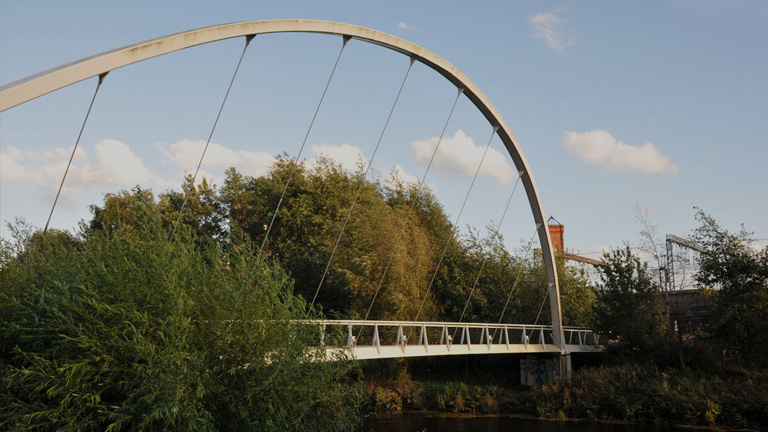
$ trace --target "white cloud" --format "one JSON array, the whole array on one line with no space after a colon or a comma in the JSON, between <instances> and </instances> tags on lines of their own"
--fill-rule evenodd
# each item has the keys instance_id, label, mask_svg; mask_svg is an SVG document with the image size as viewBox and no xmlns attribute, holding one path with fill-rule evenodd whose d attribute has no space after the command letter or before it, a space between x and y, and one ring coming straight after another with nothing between
<instances>
[{"instance_id":1,"label":"white cloud","mask_svg":"<svg viewBox=\"0 0 768 432\"><path fill-rule=\"evenodd\" d=\"M20 150L12 146L7 146L5 151L0 151L0 180L5 181L18 181L39 184L43 182L43 174L25 165L25 160L29 158Z\"/></svg>"},{"instance_id":2,"label":"white cloud","mask_svg":"<svg viewBox=\"0 0 768 432\"><path fill-rule=\"evenodd\" d=\"M566 20L556 15L565 13L565 8L556 8L553 13L541 12L529 18L529 24L533 31L534 37L544 40L549 47L560 52L564 51L566 47L575 46L575 39L571 31L567 30L565 26Z\"/></svg>"},{"instance_id":3,"label":"white cloud","mask_svg":"<svg viewBox=\"0 0 768 432\"><path fill-rule=\"evenodd\" d=\"M358 165L362 162L364 170L367 166L368 162L359 147L348 144L337 145L327 144L313 145L309 149L310 153L315 155L328 157L341 164L343 169L354 172L358 171ZM311 166L315 163L310 160L308 165Z\"/></svg>"},{"instance_id":4,"label":"white cloud","mask_svg":"<svg viewBox=\"0 0 768 432\"><path fill-rule=\"evenodd\" d=\"M714 150L710 150L706 152L706 155L714 159L720 159L721 157L721 155L715 151Z\"/></svg>"},{"instance_id":5,"label":"white cloud","mask_svg":"<svg viewBox=\"0 0 768 432\"><path fill-rule=\"evenodd\" d=\"M417 28L407 24L404 22L400 21L399 23L398 21L398 29L399 31L406 30L414 31L418 31L418 29Z\"/></svg>"},{"instance_id":6,"label":"white cloud","mask_svg":"<svg viewBox=\"0 0 768 432\"><path fill-rule=\"evenodd\" d=\"M617 140L608 132L601 129L582 133L566 131L563 140L563 146L570 154L580 157L584 162L595 165L600 165L607 171L625 171L645 173L677 174L679 170L678 166L671 163L669 158L660 153L651 142L647 142L641 146L633 146Z\"/></svg>"},{"instance_id":7,"label":"white cloud","mask_svg":"<svg viewBox=\"0 0 768 432\"><path fill-rule=\"evenodd\" d=\"M457 175L461 174L471 176L475 174L485 151L485 146L477 146L471 137L468 136L459 128L452 137L444 137L435 156L432 167L439 172L449 175ZM516 178L517 174L508 162L508 156L493 148L489 148L482 165L479 174L490 176L499 184L508 184ZM412 145L412 159L421 166L426 167L439 141L439 137L432 137L424 140L414 141Z\"/></svg>"},{"instance_id":8,"label":"white cloud","mask_svg":"<svg viewBox=\"0 0 768 432\"><path fill-rule=\"evenodd\" d=\"M251 176L260 176L266 174L275 160L273 155L263 152L253 152L242 150L233 150L216 143L210 142L201 167L224 169L231 167L237 168L239 172ZM206 142L202 140L190 140L186 138L172 144L159 143L157 147L174 165L188 172L193 173L199 162ZM209 179L214 178L208 175Z\"/></svg>"},{"instance_id":9,"label":"white cloud","mask_svg":"<svg viewBox=\"0 0 768 432\"><path fill-rule=\"evenodd\" d=\"M163 180L150 172L141 159L136 156L127 144L111 139L107 139L97 143L94 147L95 161L90 157L86 149L81 146L76 152L64 186L65 191L82 192L101 187L130 186L138 184L162 184ZM9 145L4 152L0 152L0 179L7 181L16 181L46 186L59 184L63 176L71 154L71 149L61 147L49 150L37 151L22 151Z\"/></svg>"}]
</instances>

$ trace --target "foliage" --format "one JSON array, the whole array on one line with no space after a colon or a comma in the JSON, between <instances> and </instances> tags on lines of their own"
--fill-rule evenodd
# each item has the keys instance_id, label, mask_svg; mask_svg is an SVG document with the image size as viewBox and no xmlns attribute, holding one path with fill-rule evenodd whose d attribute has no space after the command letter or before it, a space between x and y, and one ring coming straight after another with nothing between
<instances>
[{"instance_id":1,"label":"foliage","mask_svg":"<svg viewBox=\"0 0 768 432\"><path fill-rule=\"evenodd\" d=\"M539 415L547 417L561 417L596 420L618 420L645 421L659 423L764 428L768 422L768 377L758 377L753 380L724 380L719 378L672 371L662 372L651 366L642 366L630 364L618 367L600 367L582 370L575 373L572 378L551 381L535 389L534 398Z\"/></svg>"},{"instance_id":2,"label":"foliage","mask_svg":"<svg viewBox=\"0 0 768 432\"><path fill-rule=\"evenodd\" d=\"M15 242L5 241L1 249L0 289L0 430L324 430L351 429L357 422L361 388L355 377L356 366L347 361L325 362L313 361L320 353L309 348L319 336L313 327L293 324L289 320L304 314L305 305L292 296L289 277L278 267L266 267L253 244L244 240L233 243L224 251L215 241L197 237L181 228L172 241L161 220L150 217L159 211L146 194L138 189L134 193L108 197L88 230L77 237L59 232L45 234L17 228ZM135 212L112 211L127 202Z\"/></svg>"},{"instance_id":3,"label":"foliage","mask_svg":"<svg viewBox=\"0 0 768 432\"><path fill-rule=\"evenodd\" d=\"M501 319L505 323L544 323L551 322L547 288L548 284L545 267L541 255L534 253L535 247L532 242L525 243L513 254L506 249L502 236L489 226L486 230L490 233L485 237L475 230L470 229L469 234L461 238L461 243L447 256L441 277L433 290L441 310L440 319L450 321L458 319L472 291L472 298L465 314L464 321L475 322L497 322ZM591 322L592 311L595 303L595 290L584 273L566 265L561 258L556 261L561 297L561 312L564 325L579 326L588 326ZM471 291L476 280L477 288Z\"/></svg>"},{"instance_id":4,"label":"foliage","mask_svg":"<svg viewBox=\"0 0 768 432\"><path fill-rule=\"evenodd\" d=\"M700 256L700 269L695 279L705 287L704 291L710 300L713 312L708 328L713 343L723 348L724 361L743 361L750 365L768 369L768 295L768 248L750 248L753 241L750 233L745 231L743 227L738 233L731 233L720 227L714 218L699 210L696 217L702 225L694 232L693 240L704 247L709 251Z\"/></svg>"},{"instance_id":5,"label":"foliage","mask_svg":"<svg viewBox=\"0 0 768 432\"><path fill-rule=\"evenodd\" d=\"M327 311L350 317L364 316L375 294L376 298L370 317L406 319L415 315L433 268L433 245L422 221L429 221L433 226L451 226L434 199L424 192L401 235L401 228L416 194L403 185L390 189L384 188L377 182L363 179L361 173L351 174L329 159L321 158L311 169L282 156L273 166L268 175L256 178L243 176L231 168L219 197L229 211L232 224L259 244L263 242L268 229L272 225L264 251L279 261L295 281L296 293L309 300L318 295L318 302ZM356 206L349 211L359 190ZM351 217L344 227L348 213ZM397 242L397 253L392 253ZM290 182L286 190L285 185L290 177ZM281 209L275 214L279 202Z\"/></svg>"},{"instance_id":6,"label":"foliage","mask_svg":"<svg viewBox=\"0 0 768 432\"><path fill-rule=\"evenodd\" d=\"M595 312L595 330L609 336L615 343L612 348L636 360L653 357L656 351L663 349L667 342L666 321L663 315L656 310L656 298L659 288L650 277L647 270L647 264L641 262L639 258L633 254L632 250L628 247L612 251L603 255L604 265L598 268L601 280L597 294L598 303Z\"/></svg>"},{"instance_id":7,"label":"foliage","mask_svg":"<svg viewBox=\"0 0 768 432\"><path fill-rule=\"evenodd\" d=\"M497 386L470 385L462 382L451 382L443 386L432 389L432 396L429 400L428 408L440 411L457 412L488 413L495 413L499 412L499 402L504 395L504 390Z\"/></svg>"},{"instance_id":8,"label":"foliage","mask_svg":"<svg viewBox=\"0 0 768 432\"><path fill-rule=\"evenodd\" d=\"M295 294L309 301L317 297L316 304L329 314L351 318L367 316L374 298L369 318L463 321L549 322L547 279L541 256L532 253L533 243L524 244L513 254L508 251L501 236L490 226L486 235L472 229L461 237L432 192L394 179L385 186L374 180L363 179L362 173L351 173L330 159L322 158L310 168L284 157L280 157L266 176L249 177L229 168L222 188L217 188L204 180L194 187L188 177L181 192L168 191L160 195L159 205L152 207L153 194L137 187L132 191L108 195L103 207L93 206L94 217L90 224L90 230L113 229L100 221L105 215L124 224L139 224L146 217L161 219L166 227L173 227L177 219L192 232L197 241L212 239L227 248L231 232L241 232L257 245L264 244L264 253L278 261L294 281ZM567 325L588 326L595 299L594 292L585 275L565 266L561 259L558 263L563 321ZM158 214L141 216L143 209L151 209ZM187 201L181 220L178 215L186 196Z\"/></svg>"},{"instance_id":9,"label":"foliage","mask_svg":"<svg viewBox=\"0 0 768 432\"><path fill-rule=\"evenodd\" d=\"M384 412L399 411L404 409L464 413L497 413L501 411L501 402L505 396L505 390L495 385L468 384L464 382L456 381L445 383L425 383L413 381L406 374L391 381L377 381L372 383L366 388L371 412Z\"/></svg>"}]
</instances>

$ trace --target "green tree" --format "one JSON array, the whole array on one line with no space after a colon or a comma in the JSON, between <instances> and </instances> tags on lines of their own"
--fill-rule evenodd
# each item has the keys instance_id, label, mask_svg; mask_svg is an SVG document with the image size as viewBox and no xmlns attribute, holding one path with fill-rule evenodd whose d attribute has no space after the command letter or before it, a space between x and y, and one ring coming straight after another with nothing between
<instances>
[{"instance_id":1,"label":"green tree","mask_svg":"<svg viewBox=\"0 0 768 432\"><path fill-rule=\"evenodd\" d=\"M628 246L623 249L614 250L603 255L605 265L598 267L601 282L598 286L595 316L595 329L616 342L613 348L620 353L625 354L636 360L654 358L664 347L667 321L657 308L657 295L660 289L647 272L647 264L642 262Z\"/></svg>"},{"instance_id":2,"label":"green tree","mask_svg":"<svg viewBox=\"0 0 768 432\"><path fill-rule=\"evenodd\" d=\"M722 228L712 216L698 210L696 218L702 225L694 231L693 240L709 251L700 255L700 267L695 279L704 286L703 290L710 300L713 314L709 321L708 331L717 347L721 349L726 361L741 360L751 365L768 368L768 292L768 248L752 248L754 241L751 234L743 228L737 233L732 233Z\"/></svg>"},{"instance_id":3,"label":"green tree","mask_svg":"<svg viewBox=\"0 0 768 432\"><path fill-rule=\"evenodd\" d=\"M145 218L142 224L124 223L124 211L109 217L109 211L100 211L98 221L111 229L95 229L76 237L54 233L27 235L20 229L18 241L2 243L0 277L0 430L100 431L109 430L336 430L353 428L359 417L360 388L354 363L344 360L331 362L317 361L326 354L311 347L319 340L318 328L291 323L291 319L304 316L305 304L292 296L289 278L278 266L266 267L253 245L246 241L224 250L213 240L202 241L183 225L170 242L168 229L159 218ZM157 208L146 200L144 204L148 214L156 214Z\"/></svg>"},{"instance_id":4,"label":"green tree","mask_svg":"<svg viewBox=\"0 0 768 432\"><path fill-rule=\"evenodd\" d=\"M228 237L228 220L224 206L218 195L217 188L204 177L197 186L193 184L191 175L186 175L181 192L170 190L160 195L158 206L166 225L173 227L177 222L191 228L194 234L199 237L209 237L226 244ZM183 205L183 211L180 218L179 216Z\"/></svg>"},{"instance_id":5,"label":"green tree","mask_svg":"<svg viewBox=\"0 0 768 432\"><path fill-rule=\"evenodd\" d=\"M350 173L330 159L322 158L311 169L281 156L266 176L255 178L241 175L234 170L229 170L220 197L230 214L230 220L254 241L260 244L275 217L264 251L279 262L295 281L295 293L311 301L320 286L318 301L326 311L349 317L364 316L375 294L376 298L370 317L411 319L415 314L435 265L435 235L428 230L433 226L450 226L440 206L431 194L423 193L400 237L400 230L416 194L403 186L385 189L376 181L364 180L361 173ZM335 252L334 248L358 189L360 194ZM276 216L275 212L289 176L291 180ZM330 266L321 287L321 279L329 262ZM400 242L393 256L398 237ZM428 315L433 308L427 304Z\"/></svg>"}]
</instances>

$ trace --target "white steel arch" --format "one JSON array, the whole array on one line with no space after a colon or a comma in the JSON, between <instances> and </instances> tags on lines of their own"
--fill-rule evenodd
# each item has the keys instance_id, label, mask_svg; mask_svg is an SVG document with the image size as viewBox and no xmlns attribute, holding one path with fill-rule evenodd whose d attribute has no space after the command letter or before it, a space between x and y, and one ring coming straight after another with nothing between
<instances>
[{"instance_id":1,"label":"white steel arch","mask_svg":"<svg viewBox=\"0 0 768 432\"><path fill-rule=\"evenodd\" d=\"M435 70L456 86L464 89L464 93L494 127L498 127L497 134L506 147L518 171L522 173L522 180L537 228L548 280L554 342L562 354L566 353L561 317L559 288L554 254L544 212L535 183L527 162L512 132L502 117L482 92L461 72L450 63L426 49L405 40L385 33L354 25L335 22L303 19L287 20L283 19L232 23L195 29L153 39L91 56L0 86L0 112L80 81L138 62L194 46L226 39L272 33L298 32L332 34L358 39L394 50L417 60Z\"/></svg>"}]
</instances>

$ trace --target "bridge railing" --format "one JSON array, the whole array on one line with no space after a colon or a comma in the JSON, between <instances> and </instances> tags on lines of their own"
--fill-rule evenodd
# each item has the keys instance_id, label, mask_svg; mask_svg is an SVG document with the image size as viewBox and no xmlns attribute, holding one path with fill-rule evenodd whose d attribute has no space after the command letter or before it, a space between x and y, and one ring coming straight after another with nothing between
<instances>
[{"instance_id":1,"label":"bridge railing","mask_svg":"<svg viewBox=\"0 0 768 432\"><path fill-rule=\"evenodd\" d=\"M300 323L318 326L319 331L318 346L336 354L342 350L358 359L467 354L511 353L559 353L560 349L554 343L552 326L546 325L498 324L442 322L335 320L307 320ZM600 350L598 335L588 328L574 327L564 327L566 352L592 352Z\"/></svg>"}]
</instances>

